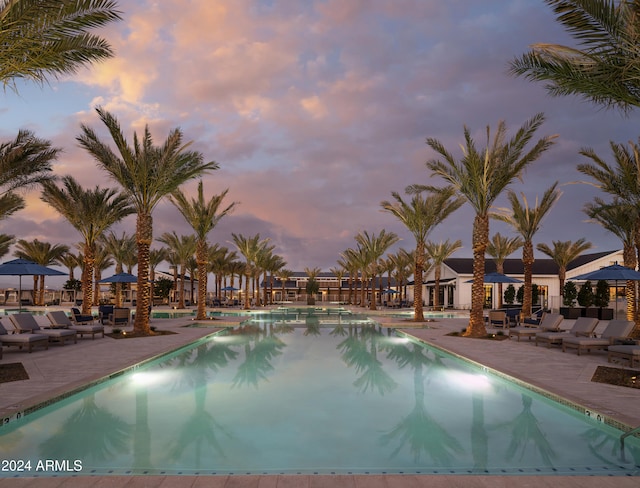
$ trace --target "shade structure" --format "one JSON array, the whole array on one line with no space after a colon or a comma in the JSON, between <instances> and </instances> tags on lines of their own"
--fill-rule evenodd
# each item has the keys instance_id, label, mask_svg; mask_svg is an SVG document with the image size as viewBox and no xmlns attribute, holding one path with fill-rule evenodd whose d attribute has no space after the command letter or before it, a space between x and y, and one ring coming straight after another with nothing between
<instances>
[{"instance_id":1,"label":"shade structure","mask_svg":"<svg viewBox=\"0 0 640 488\"><path fill-rule=\"evenodd\" d=\"M21 280L22 276L42 276L40 275L50 276L65 275L66 273L53 269L25 259L17 259L8 261L0 265L0 275L19 276L19 292L18 297L19 309L20 311L22 302L21 297Z\"/></svg>"},{"instance_id":2,"label":"shade structure","mask_svg":"<svg viewBox=\"0 0 640 488\"><path fill-rule=\"evenodd\" d=\"M618 306L617 308L618 290L618 281L640 281L640 272L630 268L616 264L610 266L604 267L598 270L586 273L570 278L570 280L581 281L598 281L602 280L607 281L614 281L616 290L615 296L616 298L616 305L615 310L617 319Z\"/></svg>"},{"instance_id":3,"label":"shade structure","mask_svg":"<svg viewBox=\"0 0 640 488\"><path fill-rule=\"evenodd\" d=\"M123 273L118 273L110 277L106 278L100 280L99 283L133 283L137 282L137 277L129 273Z\"/></svg>"}]
</instances>

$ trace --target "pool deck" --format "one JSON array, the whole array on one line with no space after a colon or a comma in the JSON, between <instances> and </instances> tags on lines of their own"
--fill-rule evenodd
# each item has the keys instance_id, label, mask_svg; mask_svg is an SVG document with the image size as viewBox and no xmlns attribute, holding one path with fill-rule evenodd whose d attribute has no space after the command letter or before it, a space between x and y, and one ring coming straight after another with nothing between
<instances>
[{"instance_id":1,"label":"pool deck","mask_svg":"<svg viewBox=\"0 0 640 488\"><path fill-rule=\"evenodd\" d=\"M468 318L436 319L425 328L412 326L400 319L371 314L374 319L379 318L384 327L395 327L419 339L513 377L583 407L595 415L600 414L621 424L635 427L640 425L640 390L590 382L598 365L627 366L607 363L606 353L599 352L578 356L572 351L563 354L559 347L536 347L534 341L512 339L497 341L448 336L451 331L459 332L466 326ZM52 345L48 350L36 349L30 354L14 348L4 348L0 365L21 362L29 374L29 380L0 384L0 418L11 417L49 399L153 357L167 353L213 332L213 328L184 327L193 322L188 318L152 319L152 325L178 333L154 337L120 340L110 339L79 339L78 344ZM0 479L0 486L23 487L75 487L94 486L136 488L146 486L179 487L348 487L387 488L437 486L506 487L510 486L597 487L640 487L640 477L620 477L481 476L349 475L338 476L322 475L265 475L261 476L188 476L182 477L146 476L24 478ZM216 326L237 323L233 318L227 322L211 321ZM573 321L564 320L563 328L569 329ZM600 332L607 323L601 322L595 331ZM364 309L355 308L357 313L367 313Z\"/></svg>"}]
</instances>

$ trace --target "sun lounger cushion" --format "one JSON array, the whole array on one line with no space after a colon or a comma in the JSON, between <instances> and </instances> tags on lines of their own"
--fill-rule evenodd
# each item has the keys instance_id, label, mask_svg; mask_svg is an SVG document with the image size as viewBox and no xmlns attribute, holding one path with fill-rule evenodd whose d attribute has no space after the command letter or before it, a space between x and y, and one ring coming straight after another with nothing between
<instances>
[{"instance_id":1,"label":"sun lounger cushion","mask_svg":"<svg viewBox=\"0 0 640 488\"><path fill-rule=\"evenodd\" d=\"M41 334L47 336L51 342L58 342L65 346L65 341L69 341L73 340L77 344L77 333L72 330L60 328L41 328L35 319L34 316L28 313L19 313L8 316L18 332L22 333L26 331L27 332Z\"/></svg>"},{"instance_id":2,"label":"sun lounger cushion","mask_svg":"<svg viewBox=\"0 0 640 488\"><path fill-rule=\"evenodd\" d=\"M580 355L581 351L585 351L590 352L591 349L603 349L613 344L616 339L625 338L632 332L634 325L634 321L618 320L611 320L599 338L572 337L564 338L562 342L563 353L569 348L573 348L577 350L577 354Z\"/></svg>"},{"instance_id":3,"label":"sun lounger cushion","mask_svg":"<svg viewBox=\"0 0 640 488\"><path fill-rule=\"evenodd\" d=\"M546 343L548 348L552 344L561 344L564 338L571 337L591 337L598 323L598 318L580 317L575 322L572 328L566 332L560 332L542 331L535 334L536 346L540 343Z\"/></svg>"},{"instance_id":4,"label":"sun lounger cushion","mask_svg":"<svg viewBox=\"0 0 640 488\"><path fill-rule=\"evenodd\" d=\"M64 311L55 311L47 313L47 317L52 325L63 326L67 327L75 332L82 337L85 335L91 335L92 339L95 339L95 334L101 334L104 338L104 326L97 324L88 324L82 325L73 323Z\"/></svg>"},{"instance_id":5,"label":"sun lounger cushion","mask_svg":"<svg viewBox=\"0 0 640 488\"><path fill-rule=\"evenodd\" d=\"M29 353L31 352L33 347L39 345L43 346L48 350L49 339L47 336L40 334L33 334L29 333L19 334L9 334L7 330L0 321L0 343L5 346L16 346L22 349L22 347L27 347Z\"/></svg>"},{"instance_id":6,"label":"sun lounger cushion","mask_svg":"<svg viewBox=\"0 0 640 488\"><path fill-rule=\"evenodd\" d=\"M544 315L539 327L516 327L509 330L509 337L516 336L519 342L521 337L527 337L530 341L537 333L553 331L558 331L563 318L563 316L559 314L552 314L548 313Z\"/></svg>"}]
</instances>

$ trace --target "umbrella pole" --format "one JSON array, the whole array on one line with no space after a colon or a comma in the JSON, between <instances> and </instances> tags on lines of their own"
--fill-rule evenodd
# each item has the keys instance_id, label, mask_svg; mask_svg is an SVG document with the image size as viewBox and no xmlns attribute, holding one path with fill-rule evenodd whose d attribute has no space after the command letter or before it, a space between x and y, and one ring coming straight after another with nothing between
<instances>
[{"instance_id":1,"label":"umbrella pole","mask_svg":"<svg viewBox=\"0 0 640 488\"><path fill-rule=\"evenodd\" d=\"M18 297L19 309L19 313L21 313L22 312L21 307L21 301L22 303L21 294L21 281L22 275L19 275L19 290Z\"/></svg>"}]
</instances>

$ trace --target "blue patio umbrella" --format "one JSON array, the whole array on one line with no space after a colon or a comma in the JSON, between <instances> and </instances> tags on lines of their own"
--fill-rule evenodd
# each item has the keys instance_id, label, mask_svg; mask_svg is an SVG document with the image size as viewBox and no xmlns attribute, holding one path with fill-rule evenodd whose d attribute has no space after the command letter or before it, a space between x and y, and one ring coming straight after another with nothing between
<instances>
[{"instance_id":1,"label":"blue patio umbrella","mask_svg":"<svg viewBox=\"0 0 640 488\"><path fill-rule=\"evenodd\" d=\"M486 283L496 284L497 283L507 283L511 284L518 283L523 283L523 281L519 279L510 277L504 274L497 272L493 272L484 274L483 282ZM472 283L473 279L467 281L467 283Z\"/></svg>"},{"instance_id":2,"label":"blue patio umbrella","mask_svg":"<svg viewBox=\"0 0 640 488\"><path fill-rule=\"evenodd\" d=\"M118 273L110 277L106 278L100 280L99 283L133 283L137 282L137 277L129 273L123 273Z\"/></svg>"},{"instance_id":3,"label":"blue patio umbrella","mask_svg":"<svg viewBox=\"0 0 640 488\"><path fill-rule=\"evenodd\" d=\"M400 293L396 290L392 289L387 289L383 290L383 293L388 294L393 294Z\"/></svg>"},{"instance_id":4,"label":"blue patio umbrella","mask_svg":"<svg viewBox=\"0 0 640 488\"><path fill-rule=\"evenodd\" d=\"M232 286L227 286L221 289L223 291L238 291L238 289Z\"/></svg>"},{"instance_id":5,"label":"blue patio umbrella","mask_svg":"<svg viewBox=\"0 0 640 488\"><path fill-rule=\"evenodd\" d=\"M0 265L0 275L19 276L19 293L18 295L19 311L21 311L21 290L22 292L21 281L22 276L39 276L43 275L48 276L52 276L65 275L66 273L47 267L25 259L17 259L8 261Z\"/></svg>"},{"instance_id":6,"label":"blue patio umbrella","mask_svg":"<svg viewBox=\"0 0 640 488\"><path fill-rule=\"evenodd\" d=\"M586 273L570 278L570 280L581 281L597 281L601 280L608 281L614 281L616 290L615 296L616 298L616 319L617 317L617 313L618 281L640 281L640 272L630 268L616 264L610 266L604 267L594 271Z\"/></svg>"}]
</instances>

